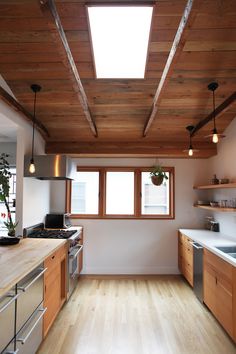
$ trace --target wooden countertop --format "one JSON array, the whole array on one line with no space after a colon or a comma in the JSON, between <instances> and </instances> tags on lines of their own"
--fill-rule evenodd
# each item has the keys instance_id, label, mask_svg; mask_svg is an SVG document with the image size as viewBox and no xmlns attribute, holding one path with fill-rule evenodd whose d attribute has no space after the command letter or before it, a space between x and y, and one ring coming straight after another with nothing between
<instances>
[{"instance_id":1,"label":"wooden countertop","mask_svg":"<svg viewBox=\"0 0 236 354\"><path fill-rule=\"evenodd\" d=\"M51 254L61 246L66 243L66 240L52 239L41 239L25 238L20 241L18 245L4 246L0 246L0 297L3 295L26 275L41 263Z\"/></svg>"}]
</instances>

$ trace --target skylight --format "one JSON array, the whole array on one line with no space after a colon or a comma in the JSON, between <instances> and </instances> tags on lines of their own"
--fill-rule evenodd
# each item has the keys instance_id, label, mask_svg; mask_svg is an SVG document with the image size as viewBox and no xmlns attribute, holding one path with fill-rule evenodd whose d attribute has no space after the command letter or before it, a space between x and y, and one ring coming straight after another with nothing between
<instances>
[{"instance_id":1,"label":"skylight","mask_svg":"<svg viewBox=\"0 0 236 354\"><path fill-rule=\"evenodd\" d=\"M89 6L88 10L91 32L96 71L97 78L144 78L149 36L153 7L149 6Z\"/></svg>"}]
</instances>

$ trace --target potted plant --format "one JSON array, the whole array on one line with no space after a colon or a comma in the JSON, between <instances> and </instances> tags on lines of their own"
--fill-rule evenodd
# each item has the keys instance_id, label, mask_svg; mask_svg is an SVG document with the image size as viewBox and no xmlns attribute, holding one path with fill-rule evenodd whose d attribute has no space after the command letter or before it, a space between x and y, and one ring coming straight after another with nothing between
<instances>
[{"instance_id":1,"label":"potted plant","mask_svg":"<svg viewBox=\"0 0 236 354\"><path fill-rule=\"evenodd\" d=\"M163 170L162 166L158 165L154 166L153 167L153 168L151 172L150 171L150 176L153 184L158 186L162 184L163 182L163 180L167 180L168 178L166 174Z\"/></svg>"},{"instance_id":2,"label":"potted plant","mask_svg":"<svg viewBox=\"0 0 236 354\"><path fill-rule=\"evenodd\" d=\"M2 153L0 156L0 202L3 202L5 205L7 213L1 213L1 217L6 218L6 221L4 221L4 225L5 225L8 231L8 235L11 236L15 236L15 230L18 223L17 222L13 222L9 204L8 200L9 196L10 184L10 179L12 175L10 171L9 162L8 164L7 158L9 155Z\"/></svg>"}]
</instances>

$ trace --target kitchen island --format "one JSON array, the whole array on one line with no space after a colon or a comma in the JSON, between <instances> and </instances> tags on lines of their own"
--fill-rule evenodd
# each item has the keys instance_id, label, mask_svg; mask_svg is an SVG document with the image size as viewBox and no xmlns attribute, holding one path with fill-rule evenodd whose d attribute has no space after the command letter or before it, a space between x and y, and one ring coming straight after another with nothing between
<instances>
[{"instance_id":1,"label":"kitchen island","mask_svg":"<svg viewBox=\"0 0 236 354\"><path fill-rule=\"evenodd\" d=\"M40 264L48 257L59 248L64 244L66 244L66 240L52 239L31 239L25 238L20 241L17 245L5 246L0 246L0 270L1 268L0 277L0 297L3 295L24 277Z\"/></svg>"},{"instance_id":2,"label":"kitchen island","mask_svg":"<svg viewBox=\"0 0 236 354\"><path fill-rule=\"evenodd\" d=\"M66 273L68 258L68 246L66 240L56 239L30 239L26 238L21 240L17 245L5 246L0 246L0 329L0 353L18 352L20 354L34 354L37 350L60 310L66 300L67 294L67 282Z\"/></svg>"}]
</instances>

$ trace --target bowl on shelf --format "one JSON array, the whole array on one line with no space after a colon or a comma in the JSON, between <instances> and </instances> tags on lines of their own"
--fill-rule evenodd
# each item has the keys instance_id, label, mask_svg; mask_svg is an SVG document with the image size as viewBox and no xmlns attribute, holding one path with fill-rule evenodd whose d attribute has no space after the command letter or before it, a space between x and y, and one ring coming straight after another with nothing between
<instances>
[{"instance_id":1,"label":"bowl on shelf","mask_svg":"<svg viewBox=\"0 0 236 354\"><path fill-rule=\"evenodd\" d=\"M214 201L212 202L210 202L210 206L213 207L219 207L219 203Z\"/></svg>"},{"instance_id":2,"label":"bowl on shelf","mask_svg":"<svg viewBox=\"0 0 236 354\"><path fill-rule=\"evenodd\" d=\"M228 184L229 183L229 179L227 178L222 178L224 179L219 179L219 184Z\"/></svg>"}]
</instances>

